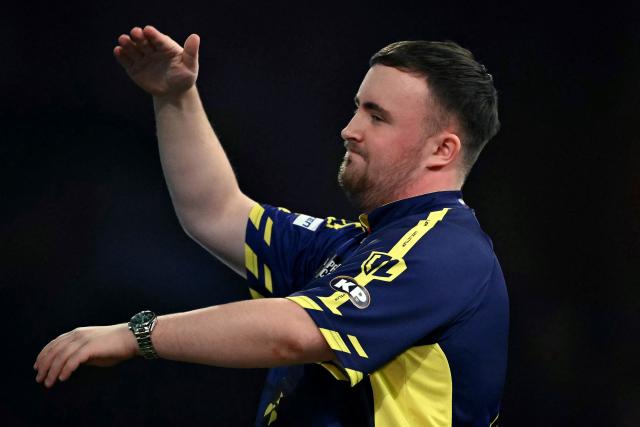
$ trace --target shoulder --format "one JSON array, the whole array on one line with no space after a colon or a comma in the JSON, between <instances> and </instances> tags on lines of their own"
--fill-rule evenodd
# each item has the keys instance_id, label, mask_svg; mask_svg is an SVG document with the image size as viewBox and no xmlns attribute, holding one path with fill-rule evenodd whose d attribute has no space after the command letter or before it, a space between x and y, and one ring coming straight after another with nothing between
<instances>
[{"instance_id":1,"label":"shoulder","mask_svg":"<svg viewBox=\"0 0 640 427\"><path fill-rule=\"evenodd\" d=\"M448 277L452 280L459 280L463 277L473 276L477 284L480 278L487 277L494 267L495 257L490 239L486 235L481 229L472 211L465 209L448 209L444 214L434 215L413 215L395 223L381 231L370 236L372 246L376 246L393 258L401 259L412 269L434 279L442 279Z\"/></svg>"},{"instance_id":2,"label":"shoulder","mask_svg":"<svg viewBox=\"0 0 640 427\"><path fill-rule=\"evenodd\" d=\"M286 208L264 204L255 206L251 212L247 227L249 236L255 234L257 238L264 240L268 246L273 246L289 250L296 248L300 250L312 248L316 251L322 252L341 242L363 233L364 229L360 223L337 218L332 216L324 218L301 213L292 212Z\"/></svg>"},{"instance_id":3,"label":"shoulder","mask_svg":"<svg viewBox=\"0 0 640 427\"><path fill-rule=\"evenodd\" d=\"M458 209L450 209L444 217L434 227L429 239L425 239L423 244L427 246L437 247L446 255L452 255L465 253L472 254L481 258L493 258L493 246L491 241L481 228L472 210L465 208Z\"/></svg>"}]
</instances>

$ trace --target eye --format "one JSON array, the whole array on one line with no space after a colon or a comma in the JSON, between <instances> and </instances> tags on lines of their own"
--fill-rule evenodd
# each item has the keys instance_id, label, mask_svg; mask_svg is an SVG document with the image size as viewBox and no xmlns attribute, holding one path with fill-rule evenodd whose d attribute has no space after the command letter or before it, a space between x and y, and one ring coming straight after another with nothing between
<instances>
[{"instance_id":1,"label":"eye","mask_svg":"<svg viewBox=\"0 0 640 427\"><path fill-rule=\"evenodd\" d=\"M371 120L374 122L383 122L384 120L382 117L375 114L370 114ZM358 113L359 107L356 107L353 111L353 115L357 114Z\"/></svg>"}]
</instances>

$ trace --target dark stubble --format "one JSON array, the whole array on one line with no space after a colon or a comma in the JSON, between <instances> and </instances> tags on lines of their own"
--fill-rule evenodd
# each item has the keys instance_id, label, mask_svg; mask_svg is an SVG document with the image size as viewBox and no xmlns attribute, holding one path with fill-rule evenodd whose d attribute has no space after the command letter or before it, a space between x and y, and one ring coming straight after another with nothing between
<instances>
[{"instance_id":1,"label":"dark stubble","mask_svg":"<svg viewBox=\"0 0 640 427\"><path fill-rule=\"evenodd\" d=\"M348 198L355 207L362 212L369 212L378 207L399 199L407 186L416 175L419 158L419 148L414 148L393 164L387 164L388 167L376 176L372 175L369 169L368 158L364 157L367 162L363 171L356 173L352 170L347 170L347 166L350 161L346 155L340 166L338 176L338 182Z\"/></svg>"}]
</instances>

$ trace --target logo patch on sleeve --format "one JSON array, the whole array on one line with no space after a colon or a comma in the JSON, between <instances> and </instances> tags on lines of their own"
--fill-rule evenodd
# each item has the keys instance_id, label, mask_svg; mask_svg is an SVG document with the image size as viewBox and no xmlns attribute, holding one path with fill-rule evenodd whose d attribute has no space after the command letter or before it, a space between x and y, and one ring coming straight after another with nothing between
<instances>
[{"instance_id":1,"label":"logo patch on sleeve","mask_svg":"<svg viewBox=\"0 0 640 427\"><path fill-rule=\"evenodd\" d=\"M325 220L309 216L301 214L300 213L294 221L293 224L307 229L312 231L316 231L319 226Z\"/></svg>"},{"instance_id":2,"label":"logo patch on sleeve","mask_svg":"<svg viewBox=\"0 0 640 427\"><path fill-rule=\"evenodd\" d=\"M353 277L345 276L337 276L331 280L330 285L334 290L341 292L346 293L351 301L357 308L362 309L367 308L372 300L369 292L365 287L358 285Z\"/></svg>"}]
</instances>

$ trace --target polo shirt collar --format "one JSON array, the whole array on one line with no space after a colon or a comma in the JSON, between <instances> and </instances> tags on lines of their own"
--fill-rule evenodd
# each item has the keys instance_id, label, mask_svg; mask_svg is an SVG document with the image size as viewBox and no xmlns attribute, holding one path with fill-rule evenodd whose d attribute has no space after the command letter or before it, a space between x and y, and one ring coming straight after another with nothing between
<instances>
[{"instance_id":1,"label":"polo shirt collar","mask_svg":"<svg viewBox=\"0 0 640 427\"><path fill-rule=\"evenodd\" d=\"M427 212L432 211L438 208L443 208L449 206L466 206L463 200L461 191L438 191L392 202L377 208L366 214L361 214L359 218L364 227L370 232L403 217L422 212Z\"/></svg>"}]
</instances>

